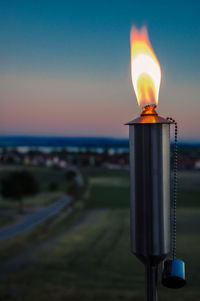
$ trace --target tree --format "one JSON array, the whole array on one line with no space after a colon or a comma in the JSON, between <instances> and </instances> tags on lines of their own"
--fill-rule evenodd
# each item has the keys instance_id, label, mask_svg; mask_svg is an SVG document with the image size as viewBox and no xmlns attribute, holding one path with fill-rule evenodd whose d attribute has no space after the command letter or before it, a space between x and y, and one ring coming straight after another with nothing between
<instances>
[{"instance_id":1,"label":"tree","mask_svg":"<svg viewBox=\"0 0 200 301\"><path fill-rule=\"evenodd\" d=\"M51 182L50 182L49 186L49 190L52 192L56 191L57 189L58 191L58 183L53 181Z\"/></svg>"},{"instance_id":2,"label":"tree","mask_svg":"<svg viewBox=\"0 0 200 301\"><path fill-rule=\"evenodd\" d=\"M67 181L71 182L75 179L76 175L76 172L73 170L68 170L66 174L66 177Z\"/></svg>"},{"instance_id":3,"label":"tree","mask_svg":"<svg viewBox=\"0 0 200 301\"><path fill-rule=\"evenodd\" d=\"M71 181L68 187L68 193L72 198L74 202L80 195L80 188L76 180L72 180L74 181Z\"/></svg>"},{"instance_id":4,"label":"tree","mask_svg":"<svg viewBox=\"0 0 200 301\"><path fill-rule=\"evenodd\" d=\"M1 180L1 192L3 197L7 199L18 200L19 202L19 210L22 214L24 211L23 197L27 196L35 195L39 191L39 187L37 182L31 173L27 171L23 170L24 171L17 171L11 172Z\"/></svg>"},{"instance_id":5,"label":"tree","mask_svg":"<svg viewBox=\"0 0 200 301\"><path fill-rule=\"evenodd\" d=\"M69 184L68 185L68 189L67 191L68 193L72 198L75 201L79 198L81 193L83 189L83 184L82 182L80 183L78 174L77 173L75 170L68 170L68 172L66 174L66 178ZM81 179L82 181L82 176Z\"/></svg>"}]
</instances>

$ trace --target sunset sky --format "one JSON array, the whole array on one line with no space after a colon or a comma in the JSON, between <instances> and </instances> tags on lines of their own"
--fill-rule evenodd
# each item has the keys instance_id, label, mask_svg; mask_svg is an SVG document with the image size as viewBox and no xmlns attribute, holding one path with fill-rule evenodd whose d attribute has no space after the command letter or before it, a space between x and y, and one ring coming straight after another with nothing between
<instances>
[{"instance_id":1,"label":"sunset sky","mask_svg":"<svg viewBox=\"0 0 200 301\"><path fill-rule=\"evenodd\" d=\"M200 2L196 0L184 1L139 1L105 0L97 1L25 0L0 0L0 35L1 39L0 56L0 134L79 136L128 137L128 128L122 124L137 116L140 112L132 86L130 75L130 29L133 24L139 28L143 25L147 26L150 40L161 66L162 72L162 79L158 106L157 111L164 117L170 116L178 121L180 130L180 137L182 141L200 141L200 24L199 20Z\"/></svg>"}]
</instances>

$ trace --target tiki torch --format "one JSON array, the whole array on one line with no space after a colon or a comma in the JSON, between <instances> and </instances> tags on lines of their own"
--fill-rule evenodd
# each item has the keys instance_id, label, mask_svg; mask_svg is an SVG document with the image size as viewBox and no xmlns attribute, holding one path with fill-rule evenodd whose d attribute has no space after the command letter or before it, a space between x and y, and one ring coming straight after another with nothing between
<instances>
[{"instance_id":1,"label":"tiki torch","mask_svg":"<svg viewBox=\"0 0 200 301\"><path fill-rule=\"evenodd\" d=\"M157 301L157 270L159 265L171 251L171 213L170 190L170 129L171 121L159 116L155 110L158 102L158 98L161 79L161 70L160 65L152 48L149 41L146 28L139 31L132 26L131 35L131 71L132 81L138 103L143 107L141 114L139 117L127 123L129 127L130 157L130 215L131 219L130 223L131 231L131 251L145 264L146 294L146 301ZM167 281L172 279L169 268L168 268Z\"/></svg>"}]
</instances>

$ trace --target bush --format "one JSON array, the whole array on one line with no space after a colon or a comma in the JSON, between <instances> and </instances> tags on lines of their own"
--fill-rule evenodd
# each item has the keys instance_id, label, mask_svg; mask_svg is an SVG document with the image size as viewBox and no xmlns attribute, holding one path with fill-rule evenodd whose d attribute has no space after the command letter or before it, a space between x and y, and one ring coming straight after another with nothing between
<instances>
[{"instance_id":1,"label":"bush","mask_svg":"<svg viewBox=\"0 0 200 301\"><path fill-rule=\"evenodd\" d=\"M68 187L68 191L69 195L73 198L77 198L79 195L79 187L76 181L75 180L71 182Z\"/></svg>"},{"instance_id":2,"label":"bush","mask_svg":"<svg viewBox=\"0 0 200 301\"><path fill-rule=\"evenodd\" d=\"M1 192L3 197L7 199L19 200L21 211L23 211L23 203L22 201L23 197L37 194L39 190L38 182L36 180L30 172L23 170L25 171L17 171L11 172L1 180Z\"/></svg>"},{"instance_id":3,"label":"bush","mask_svg":"<svg viewBox=\"0 0 200 301\"><path fill-rule=\"evenodd\" d=\"M76 176L76 172L73 170L69 170L68 172L67 170L66 177L67 181L69 181L70 182L74 180Z\"/></svg>"},{"instance_id":4,"label":"bush","mask_svg":"<svg viewBox=\"0 0 200 301\"><path fill-rule=\"evenodd\" d=\"M58 183L57 183L53 181L49 184L49 190L53 192L54 191L58 190Z\"/></svg>"}]
</instances>

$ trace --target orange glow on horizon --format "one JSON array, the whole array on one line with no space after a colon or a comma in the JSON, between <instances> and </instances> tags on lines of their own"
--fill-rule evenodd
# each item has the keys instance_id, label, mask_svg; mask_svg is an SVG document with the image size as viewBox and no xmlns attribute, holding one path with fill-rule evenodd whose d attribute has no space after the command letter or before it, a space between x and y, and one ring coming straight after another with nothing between
<instances>
[{"instance_id":1,"label":"orange glow on horizon","mask_svg":"<svg viewBox=\"0 0 200 301\"><path fill-rule=\"evenodd\" d=\"M149 40L147 30L145 26L139 31L133 26L131 29L130 41L131 45L131 73L133 86L135 91L139 107L141 105L158 104L158 100L161 78L161 70L159 62L153 50Z\"/></svg>"}]
</instances>

